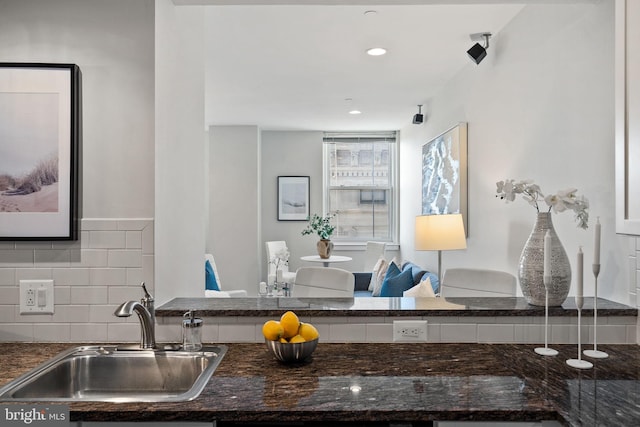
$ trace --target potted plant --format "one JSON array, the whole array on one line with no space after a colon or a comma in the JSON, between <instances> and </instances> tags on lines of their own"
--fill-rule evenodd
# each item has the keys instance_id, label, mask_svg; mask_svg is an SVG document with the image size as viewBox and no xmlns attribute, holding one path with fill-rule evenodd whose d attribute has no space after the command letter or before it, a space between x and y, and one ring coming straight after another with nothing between
<instances>
[{"instance_id":1,"label":"potted plant","mask_svg":"<svg viewBox=\"0 0 640 427\"><path fill-rule=\"evenodd\" d=\"M302 235L317 234L320 239L317 244L318 255L323 259L329 258L333 248L333 244L330 239L335 229L335 226L331 224L331 220L336 214L330 214L323 216L314 213L312 216L308 218L308 226L302 231Z\"/></svg>"}]
</instances>

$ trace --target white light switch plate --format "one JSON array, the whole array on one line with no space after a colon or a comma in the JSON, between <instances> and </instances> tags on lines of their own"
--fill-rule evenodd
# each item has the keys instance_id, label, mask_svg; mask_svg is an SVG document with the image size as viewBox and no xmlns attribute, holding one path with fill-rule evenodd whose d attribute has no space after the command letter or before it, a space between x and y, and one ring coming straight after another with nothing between
<instances>
[{"instance_id":1,"label":"white light switch plate","mask_svg":"<svg viewBox=\"0 0 640 427\"><path fill-rule=\"evenodd\" d=\"M20 280L20 314L54 314L54 295L53 280Z\"/></svg>"}]
</instances>

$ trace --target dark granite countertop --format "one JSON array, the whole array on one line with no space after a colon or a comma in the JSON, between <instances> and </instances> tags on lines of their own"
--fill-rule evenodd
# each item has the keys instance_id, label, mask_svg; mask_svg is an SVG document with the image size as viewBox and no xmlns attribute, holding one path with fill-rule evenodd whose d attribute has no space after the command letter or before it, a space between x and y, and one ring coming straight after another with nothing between
<instances>
[{"instance_id":1,"label":"dark granite countertop","mask_svg":"<svg viewBox=\"0 0 640 427\"><path fill-rule=\"evenodd\" d=\"M174 298L156 309L156 315L160 317L181 317L188 309L196 310L199 316L280 316L284 310L293 310L305 316L333 317L338 316L498 316L544 316L544 307L529 305L522 297L486 297L464 298L388 298L381 297L360 298L255 298ZM639 309L604 299L598 298L597 304L598 316L630 316L637 317ZM578 316L574 299L570 297L560 307L549 307L549 316ZM585 298L582 316L593 316L594 298Z\"/></svg>"},{"instance_id":2,"label":"dark granite countertop","mask_svg":"<svg viewBox=\"0 0 640 427\"><path fill-rule=\"evenodd\" d=\"M284 365L276 361L262 344L228 344L228 352L200 396L193 401L172 403L127 403L71 402L71 420L102 421L168 421L172 420L234 422L329 422L333 425L353 421L364 425L369 422L399 422L441 420L529 421L552 420L571 426L631 426L640 424L640 351L638 345L605 345L598 347L611 355L608 359L594 360L594 369L578 370L566 365L565 360L576 356L576 345L553 345L561 353L553 358L534 354L534 345L485 344L333 344L321 342L310 360L300 365ZM48 344L0 343L0 384L4 384L64 349L75 346L71 344Z\"/></svg>"}]
</instances>

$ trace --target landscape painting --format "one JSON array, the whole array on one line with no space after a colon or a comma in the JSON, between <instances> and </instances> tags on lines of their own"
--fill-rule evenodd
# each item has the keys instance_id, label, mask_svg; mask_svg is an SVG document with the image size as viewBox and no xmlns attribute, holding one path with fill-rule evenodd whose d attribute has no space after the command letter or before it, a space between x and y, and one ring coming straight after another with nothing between
<instances>
[{"instance_id":1,"label":"landscape painting","mask_svg":"<svg viewBox=\"0 0 640 427\"><path fill-rule=\"evenodd\" d=\"M78 182L78 158L80 130L80 72L78 66L71 64L46 64L0 63L0 240L77 240Z\"/></svg>"},{"instance_id":2,"label":"landscape painting","mask_svg":"<svg viewBox=\"0 0 640 427\"><path fill-rule=\"evenodd\" d=\"M0 212L16 213L23 212L57 212L59 199L58 194L58 139L58 94L50 94L0 93Z\"/></svg>"},{"instance_id":3,"label":"landscape painting","mask_svg":"<svg viewBox=\"0 0 640 427\"><path fill-rule=\"evenodd\" d=\"M309 192L310 176L278 176L278 220L283 221L304 221L308 219L309 215Z\"/></svg>"}]
</instances>

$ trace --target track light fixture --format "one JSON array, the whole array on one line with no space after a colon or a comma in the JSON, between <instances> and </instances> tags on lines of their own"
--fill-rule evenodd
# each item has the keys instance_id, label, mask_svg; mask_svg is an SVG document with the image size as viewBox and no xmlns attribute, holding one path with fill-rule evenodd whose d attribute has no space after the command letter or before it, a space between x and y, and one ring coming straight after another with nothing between
<instances>
[{"instance_id":1,"label":"track light fixture","mask_svg":"<svg viewBox=\"0 0 640 427\"><path fill-rule=\"evenodd\" d=\"M478 64L486 57L489 46L489 38L493 35L487 31L483 33L475 33L470 35L471 41L484 41L484 46L477 42L470 48L467 52L470 58L477 64Z\"/></svg>"},{"instance_id":2,"label":"track light fixture","mask_svg":"<svg viewBox=\"0 0 640 427\"><path fill-rule=\"evenodd\" d=\"M413 124L422 124L424 120L424 117L421 111L422 104L420 104L419 106L418 104L419 110L419 112L413 116Z\"/></svg>"}]
</instances>

